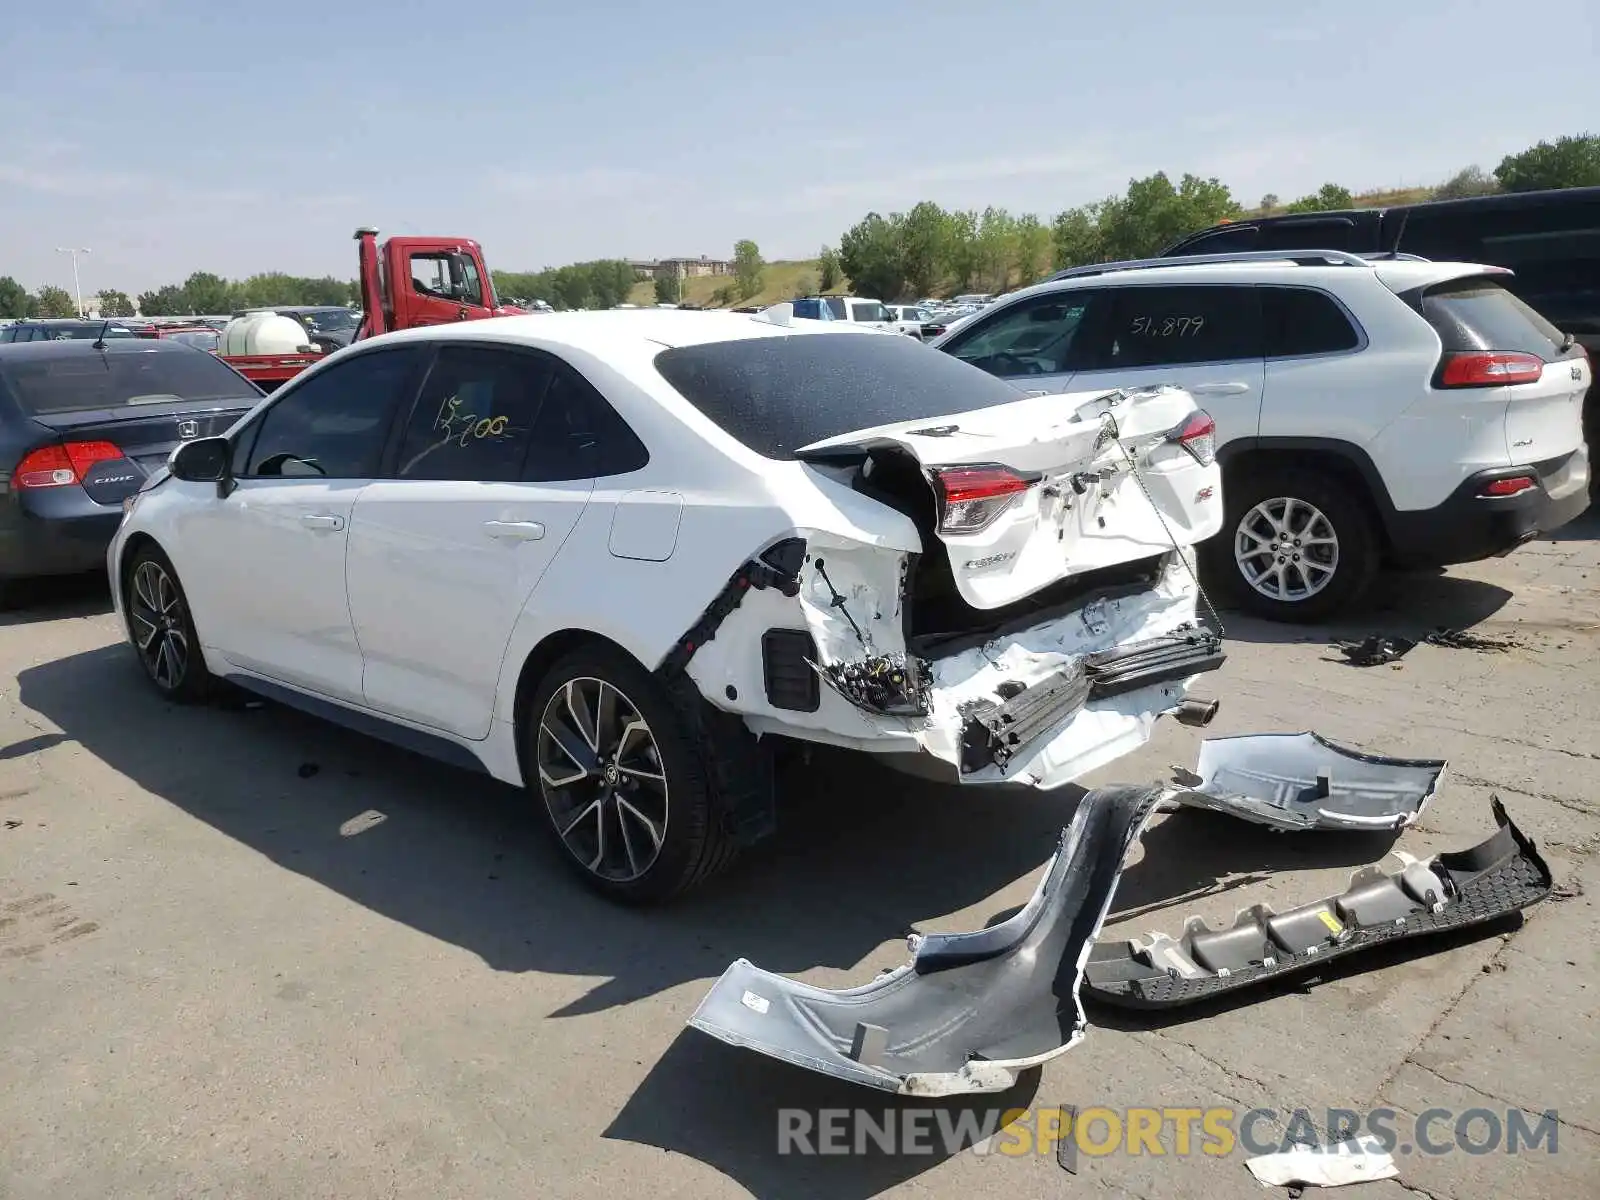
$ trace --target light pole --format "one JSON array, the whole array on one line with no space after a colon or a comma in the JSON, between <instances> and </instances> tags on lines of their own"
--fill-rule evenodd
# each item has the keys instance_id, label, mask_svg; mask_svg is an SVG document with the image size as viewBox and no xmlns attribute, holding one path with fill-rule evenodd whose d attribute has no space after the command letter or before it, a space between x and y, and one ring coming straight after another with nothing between
<instances>
[{"instance_id":1,"label":"light pole","mask_svg":"<svg viewBox=\"0 0 1600 1200\"><path fill-rule=\"evenodd\" d=\"M79 277L78 256L90 254L90 248L57 247L56 252L69 254L72 258L74 282L74 290L77 313L81 320L84 314Z\"/></svg>"}]
</instances>

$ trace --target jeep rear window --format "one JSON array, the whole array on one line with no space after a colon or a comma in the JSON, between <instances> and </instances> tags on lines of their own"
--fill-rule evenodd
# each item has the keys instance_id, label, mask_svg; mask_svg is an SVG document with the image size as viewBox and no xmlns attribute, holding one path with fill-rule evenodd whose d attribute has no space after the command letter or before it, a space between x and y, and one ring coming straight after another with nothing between
<instances>
[{"instance_id":1,"label":"jeep rear window","mask_svg":"<svg viewBox=\"0 0 1600 1200\"><path fill-rule=\"evenodd\" d=\"M907 337L841 333L763 337L669 348L656 356L655 367L678 392L725 431L765 458L792 460L796 449L822 439L883 424L939 417L1023 400L1023 396L1009 385L953 357Z\"/></svg>"},{"instance_id":2,"label":"jeep rear window","mask_svg":"<svg viewBox=\"0 0 1600 1200\"><path fill-rule=\"evenodd\" d=\"M1529 353L1550 361L1560 358L1564 334L1535 310L1494 281L1476 278L1452 281L1426 289L1421 297L1421 313L1437 332L1446 351L1488 351Z\"/></svg>"},{"instance_id":3,"label":"jeep rear window","mask_svg":"<svg viewBox=\"0 0 1600 1200\"><path fill-rule=\"evenodd\" d=\"M37 415L185 401L204 402L227 399L258 399L261 394L255 386L208 353L190 347L166 352L147 350L79 354L39 353L9 355L0 362L0 382L27 414Z\"/></svg>"}]
</instances>

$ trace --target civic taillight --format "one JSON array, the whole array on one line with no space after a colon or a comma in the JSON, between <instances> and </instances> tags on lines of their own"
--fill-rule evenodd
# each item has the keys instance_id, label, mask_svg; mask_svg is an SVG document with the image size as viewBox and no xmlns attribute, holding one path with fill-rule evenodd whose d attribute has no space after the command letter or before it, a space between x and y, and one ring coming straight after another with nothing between
<instances>
[{"instance_id":1,"label":"civic taillight","mask_svg":"<svg viewBox=\"0 0 1600 1200\"><path fill-rule=\"evenodd\" d=\"M987 527L1038 481L1038 477L1026 475L999 464L972 464L968 465L934 468L932 474L939 500L940 532L952 534L968 534L977 532Z\"/></svg>"},{"instance_id":2,"label":"civic taillight","mask_svg":"<svg viewBox=\"0 0 1600 1200\"><path fill-rule=\"evenodd\" d=\"M1184 422L1168 434L1168 440L1182 446L1201 466L1209 466L1215 461L1216 441L1214 420L1205 410L1196 410L1187 417Z\"/></svg>"},{"instance_id":3,"label":"civic taillight","mask_svg":"<svg viewBox=\"0 0 1600 1200\"><path fill-rule=\"evenodd\" d=\"M88 471L98 462L123 458L122 450L108 441L86 442L71 442L39 448L26 455L12 473L12 485L18 489L36 489L80 484Z\"/></svg>"},{"instance_id":4,"label":"civic taillight","mask_svg":"<svg viewBox=\"0 0 1600 1200\"><path fill-rule=\"evenodd\" d=\"M1539 356L1520 352L1471 351L1445 354L1439 376L1441 387L1452 388L1488 387L1535 382L1541 378L1545 363Z\"/></svg>"}]
</instances>

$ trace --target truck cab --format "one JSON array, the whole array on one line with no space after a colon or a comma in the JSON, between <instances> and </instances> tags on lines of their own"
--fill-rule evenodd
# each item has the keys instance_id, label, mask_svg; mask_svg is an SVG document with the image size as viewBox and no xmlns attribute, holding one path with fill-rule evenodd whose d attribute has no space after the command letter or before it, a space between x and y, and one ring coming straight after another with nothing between
<instances>
[{"instance_id":1,"label":"truck cab","mask_svg":"<svg viewBox=\"0 0 1600 1200\"><path fill-rule=\"evenodd\" d=\"M364 315L355 340L389 331L522 313L522 309L499 305L480 245L471 239L395 236L379 245L375 228L357 230Z\"/></svg>"}]
</instances>

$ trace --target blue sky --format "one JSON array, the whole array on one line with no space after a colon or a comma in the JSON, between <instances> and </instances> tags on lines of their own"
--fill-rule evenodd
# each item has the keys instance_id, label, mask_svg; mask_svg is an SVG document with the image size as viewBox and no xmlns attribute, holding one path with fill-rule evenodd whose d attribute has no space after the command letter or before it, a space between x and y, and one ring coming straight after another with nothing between
<instances>
[{"instance_id":1,"label":"blue sky","mask_svg":"<svg viewBox=\"0 0 1600 1200\"><path fill-rule=\"evenodd\" d=\"M0 274L71 287L70 263L55 246L90 246L83 286L139 290L204 269L233 277L264 270L354 275L353 228L478 238L496 268L529 269L599 256L728 255L736 238L754 237L768 258L809 256L869 210L901 210L920 200L1048 214L1122 190L1130 177L1161 170L1218 176L1248 203L1271 191L1288 198L1333 179L1355 189L1435 182L1470 162L1485 166L1540 139L1600 128L1600 77L1594 70L1600 9L1590 0L1544 0L1535 11L1500 0L1346 0L1330 5L1214 0L1206 5L1055 0L697 0L627 6L607 0L481 0L453 6L409 0L294 3L175 0L74 0L71 20L7 21L0 100Z\"/></svg>"}]
</instances>

